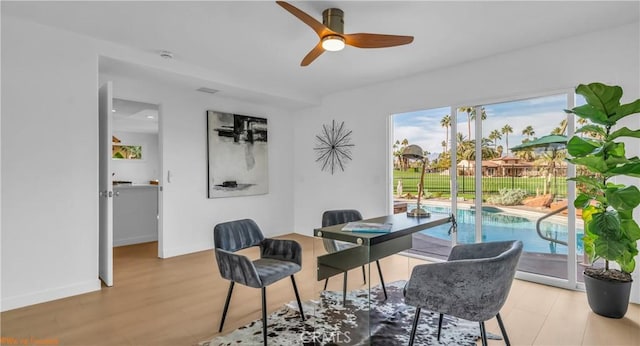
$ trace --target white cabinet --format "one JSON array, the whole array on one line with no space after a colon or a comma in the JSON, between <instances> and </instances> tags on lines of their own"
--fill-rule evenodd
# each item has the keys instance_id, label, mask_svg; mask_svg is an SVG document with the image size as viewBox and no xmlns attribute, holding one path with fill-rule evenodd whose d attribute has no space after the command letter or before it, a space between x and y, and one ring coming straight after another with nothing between
<instances>
[{"instance_id":1,"label":"white cabinet","mask_svg":"<svg viewBox=\"0 0 640 346\"><path fill-rule=\"evenodd\" d=\"M158 186L150 185L120 185L114 187L113 212L113 246L119 246L154 241L158 241Z\"/></svg>"}]
</instances>

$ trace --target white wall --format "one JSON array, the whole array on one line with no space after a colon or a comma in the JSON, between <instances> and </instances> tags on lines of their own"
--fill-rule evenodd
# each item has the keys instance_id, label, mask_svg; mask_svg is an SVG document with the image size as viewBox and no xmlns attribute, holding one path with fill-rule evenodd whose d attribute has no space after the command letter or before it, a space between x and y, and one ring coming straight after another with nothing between
<instances>
[{"instance_id":1,"label":"white wall","mask_svg":"<svg viewBox=\"0 0 640 346\"><path fill-rule=\"evenodd\" d=\"M212 227L220 222L242 218L253 218L268 236L293 232L293 219L291 215L293 208L293 179L291 154L293 145L292 122L288 111L261 105L257 105L209 94L147 83L115 75L100 75L100 82L113 81L114 97L141 101L160 105L160 134L162 145L162 160L164 174L160 177L163 188L164 242L163 256L168 257L213 248ZM207 131L206 110L214 110L268 118L269 143L269 191L268 195L211 199L207 199ZM167 182L167 171L171 171L171 182Z\"/></svg>"},{"instance_id":2,"label":"white wall","mask_svg":"<svg viewBox=\"0 0 640 346\"><path fill-rule=\"evenodd\" d=\"M97 172L97 59L88 42L75 36L20 24L3 16L2 21L2 158L2 310L99 289L97 262L98 177Z\"/></svg>"},{"instance_id":3,"label":"white wall","mask_svg":"<svg viewBox=\"0 0 640 346\"><path fill-rule=\"evenodd\" d=\"M640 67L639 24L635 24L541 45L411 77L336 94L325 98L320 106L298 112L294 117L295 150L294 201L295 229L300 233L311 234L313 228L320 225L322 211L332 208L357 208L368 218L389 213L389 192L392 183L388 173L389 138L389 116L395 113L449 106L486 103L560 90L572 90L577 84L597 81L620 85L624 88L626 102L637 99L640 91ZM343 121L354 133L353 163L344 171L332 175L321 171L314 161L314 137L320 130L322 124L330 123L332 119ZM640 300L636 292L636 301Z\"/></svg>"},{"instance_id":4,"label":"white wall","mask_svg":"<svg viewBox=\"0 0 640 346\"><path fill-rule=\"evenodd\" d=\"M150 180L159 179L160 174L159 149L159 141L158 134L148 133L141 133L118 131L112 133L121 141L120 145L131 145L142 146L142 160L115 159L111 160L111 168L114 175L113 180L130 181L137 184L148 184Z\"/></svg>"},{"instance_id":5,"label":"white wall","mask_svg":"<svg viewBox=\"0 0 640 346\"><path fill-rule=\"evenodd\" d=\"M174 65L184 69L184 64L163 61L152 53L139 51L5 16L2 20L2 173L2 298L1 311L99 289L98 272L98 123L97 119L98 59L102 55L158 67ZM252 216L268 236L292 232L292 124L288 112L280 109L194 92L189 93L157 85L147 85L137 91L135 83L114 79L114 95L160 105L161 138L164 148L161 160L165 170L160 178L164 187L164 234L162 254L166 257L212 248L212 229L217 222ZM206 113L207 108L269 118L270 191L268 195L211 200L207 199ZM171 170L174 178L171 183L166 182L166 171Z\"/></svg>"}]
</instances>

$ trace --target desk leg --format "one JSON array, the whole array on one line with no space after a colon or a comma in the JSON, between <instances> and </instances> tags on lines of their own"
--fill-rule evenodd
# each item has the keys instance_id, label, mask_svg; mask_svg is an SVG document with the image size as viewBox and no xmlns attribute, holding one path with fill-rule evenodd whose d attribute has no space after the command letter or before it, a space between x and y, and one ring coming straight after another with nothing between
<instances>
[{"instance_id":1,"label":"desk leg","mask_svg":"<svg viewBox=\"0 0 640 346\"><path fill-rule=\"evenodd\" d=\"M388 298L386 289L382 273L380 264L378 260L376 260L377 267L381 283L381 285L383 289L385 300Z\"/></svg>"},{"instance_id":2,"label":"desk leg","mask_svg":"<svg viewBox=\"0 0 640 346\"><path fill-rule=\"evenodd\" d=\"M346 306L346 299L347 281L347 271L344 272L343 287L343 306Z\"/></svg>"}]
</instances>

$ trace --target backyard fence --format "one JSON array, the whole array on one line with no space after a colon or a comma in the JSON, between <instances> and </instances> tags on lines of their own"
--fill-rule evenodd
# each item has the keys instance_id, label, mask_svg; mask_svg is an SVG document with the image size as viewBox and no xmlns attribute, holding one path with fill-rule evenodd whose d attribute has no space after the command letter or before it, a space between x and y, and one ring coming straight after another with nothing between
<instances>
[{"instance_id":1,"label":"backyard fence","mask_svg":"<svg viewBox=\"0 0 640 346\"><path fill-rule=\"evenodd\" d=\"M566 167L541 167L534 171L527 171L515 169L508 169L498 175L482 175L482 194L491 195L498 194L501 189L522 189L532 196L548 193L552 193L559 198L566 197L567 192L566 175ZM424 192L433 195L451 195L451 176L448 169L443 170L427 170L424 179ZM418 169L411 168L403 171L394 170L394 195L398 195L398 181L402 180L402 194L410 193L417 196L420 173ZM475 172L472 167L458 167L456 174L459 194L475 194Z\"/></svg>"}]
</instances>

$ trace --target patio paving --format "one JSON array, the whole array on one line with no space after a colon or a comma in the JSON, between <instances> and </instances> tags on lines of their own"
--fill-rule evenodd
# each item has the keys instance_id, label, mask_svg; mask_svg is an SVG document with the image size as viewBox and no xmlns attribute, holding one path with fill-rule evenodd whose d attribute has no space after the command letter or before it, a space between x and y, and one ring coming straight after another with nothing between
<instances>
[{"instance_id":1,"label":"patio paving","mask_svg":"<svg viewBox=\"0 0 640 346\"><path fill-rule=\"evenodd\" d=\"M566 279L568 275L567 270L567 256L558 254L550 254L523 252L519 263L518 270L525 272ZM418 233L413 236L413 249L406 251L412 254L446 260L451 249L451 243L445 240ZM583 266L578 263L578 272L582 271ZM578 275L578 281L583 282L582 275Z\"/></svg>"}]
</instances>

